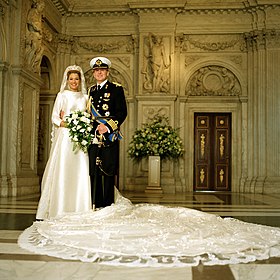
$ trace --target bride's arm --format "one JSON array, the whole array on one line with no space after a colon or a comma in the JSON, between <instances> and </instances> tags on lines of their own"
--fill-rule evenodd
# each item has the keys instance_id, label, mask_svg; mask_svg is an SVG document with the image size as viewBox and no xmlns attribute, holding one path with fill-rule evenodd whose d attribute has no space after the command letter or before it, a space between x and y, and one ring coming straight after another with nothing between
<instances>
[{"instance_id":1,"label":"bride's arm","mask_svg":"<svg viewBox=\"0 0 280 280\"><path fill-rule=\"evenodd\" d=\"M58 94L55 101L52 114L52 122L55 126L60 127L65 127L65 123L63 119L64 115L63 106L63 97L61 93L58 93ZM62 111L63 113L63 114L61 113Z\"/></svg>"}]
</instances>

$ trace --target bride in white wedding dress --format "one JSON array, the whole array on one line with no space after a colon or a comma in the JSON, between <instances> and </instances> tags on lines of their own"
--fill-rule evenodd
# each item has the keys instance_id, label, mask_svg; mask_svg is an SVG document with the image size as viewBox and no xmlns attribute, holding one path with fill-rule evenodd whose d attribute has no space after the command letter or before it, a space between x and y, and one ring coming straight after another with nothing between
<instances>
[{"instance_id":1,"label":"bride in white wedding dress","mask_svg":"<svg viewBox=\"0 0 280 280\"><path fill-rule=\"evenodd\" d=\"M67 259L113 265L138 266L142 267L149 266L194 266L200 263L207 265L245 263L280 256L280 228L271 227L243 222L232 218L225 218L195 210L181 207L170 207L153 204L133 204L116 190L115 203L98 211L90 211L83 213L75 213L39 222L35 222L20 235L18 242L21 247L36 253Z\"/></svg>"},{"instance_id":2,"label":"bride in white wedding dress","mask_svg":"<svg viewBox=\"0 0 280 280\"><path fill-rule=\"evenodd\" d=\"M69 212L81 212L88 211L92 208L90 190L90 182L88 162L88 154L81 150L73 151L73 144L69 136L69 130L66 126L65 121L65 117L75 110L85 111L87 102L87 93L84 75L81 67L72 64L65 69L59 93L57 94L52 113L52 144L49 158L43 176L41 186L41 196L38 207L36 217L38 219L46 219ZM60 114L64 111L64 117Z\"/></svg>"}]
</instances>

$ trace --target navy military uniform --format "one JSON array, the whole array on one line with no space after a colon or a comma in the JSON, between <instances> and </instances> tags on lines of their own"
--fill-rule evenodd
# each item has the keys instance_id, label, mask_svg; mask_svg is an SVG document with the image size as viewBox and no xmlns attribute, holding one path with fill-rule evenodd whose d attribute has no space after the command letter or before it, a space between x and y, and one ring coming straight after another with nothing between
<instances>
[{"instance_id":1,"label":"navy military uniform","mask_svg":"<svg viewBox=\"0 0 280 280\"><path fill-rule=\"evenodd\" d=\"M117 173L119 161L119 139L121 138L120 131L120 126L124 121L127 115L127 107L123 87L119 84L107 81L99 91L96 84L90 87L88 91L89 99L89 105L94 119L93 133L100 122L104 123L109 130L102 138L96 133L100 144L91 144L88 151L89 155L89 165L91 181L92 201L96 208L105 207L114 203L114 194L115 176ZM98 67L102 67L100 60ZM94 64L92 68L94 69Z\"/></svg>"}]
</instances>

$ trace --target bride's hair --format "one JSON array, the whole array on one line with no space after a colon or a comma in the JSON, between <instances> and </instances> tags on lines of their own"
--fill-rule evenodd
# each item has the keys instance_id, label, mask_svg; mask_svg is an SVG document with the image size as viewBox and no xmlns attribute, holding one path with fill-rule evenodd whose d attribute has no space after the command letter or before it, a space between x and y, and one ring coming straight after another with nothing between
<instances>
[{"instance_id":1,"label":"bride's hair","mask_svg":"<svg viewBox=\"0 0 280 280\"><path fill-rule=\"evenodd\" d=\"M81 80L81 72L77 70L69 70L67 73L67 80L68 80L70 75L73 74L78 74L78 75Z\"/></svg>"}]
</instances>

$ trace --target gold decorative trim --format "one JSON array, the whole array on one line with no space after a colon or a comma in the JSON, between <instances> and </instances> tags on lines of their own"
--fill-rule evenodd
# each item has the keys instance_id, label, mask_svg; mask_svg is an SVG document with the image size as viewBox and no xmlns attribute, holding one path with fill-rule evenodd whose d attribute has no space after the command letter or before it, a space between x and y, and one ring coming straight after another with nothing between
<instances>
[{"instance_id":1,"label":"gold decorative trim","mask_svg":"<svg viewBox=\"0 0 280 280\"><path fill-rule=\"evenodd\" d=\"M113 119L110 119L110 121L109 119L107 123L113 130L117 130L118 128L117 124Z\"/></svg>"}]
</instances>

